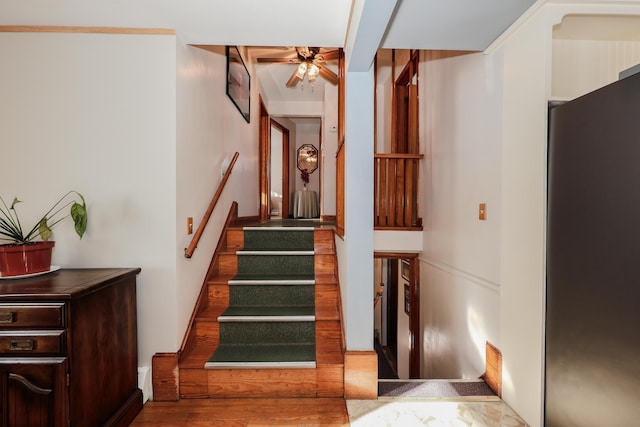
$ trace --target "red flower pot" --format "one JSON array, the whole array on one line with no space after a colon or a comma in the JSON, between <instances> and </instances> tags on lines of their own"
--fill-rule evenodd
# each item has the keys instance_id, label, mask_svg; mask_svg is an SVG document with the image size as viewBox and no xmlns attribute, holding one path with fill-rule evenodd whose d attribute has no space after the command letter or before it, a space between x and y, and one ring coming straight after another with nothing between
<instances>
[{"instance_id":1,"label":"red flower pot","mask_svg":"<svg viewBox=\"0 0 640 427\"><path fill-rule=\"evenodd\" d=\"M4 277L30 274L48 271L51 265L52 250L55 244L53 241L39 241L20 245L10 244L0 245L0 275Z\"/></svg>"}]
</instances>

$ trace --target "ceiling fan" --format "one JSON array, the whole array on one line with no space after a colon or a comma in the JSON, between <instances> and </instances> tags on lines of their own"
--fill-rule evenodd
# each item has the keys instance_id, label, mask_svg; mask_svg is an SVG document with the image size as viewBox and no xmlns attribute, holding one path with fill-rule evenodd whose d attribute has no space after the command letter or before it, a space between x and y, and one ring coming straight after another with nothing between
<instances>
[{"instance_id":1,"label":"ceiling fan","mask_svg":"<svg viewBox=\"0 0 640 427\"><path fill-rule=\"evenodd\" d=\"M322 64L327 61L338 59L339 51L335 50L321 53L319 47L296 47L296 58L257 58L257 63L280 63L299 64L285 85L288 87L294 87L307 76L309 82L313 84L318 75L322 77L335 86L339 80L339 76L327 67Z\"/></svg>"}]
</instances>

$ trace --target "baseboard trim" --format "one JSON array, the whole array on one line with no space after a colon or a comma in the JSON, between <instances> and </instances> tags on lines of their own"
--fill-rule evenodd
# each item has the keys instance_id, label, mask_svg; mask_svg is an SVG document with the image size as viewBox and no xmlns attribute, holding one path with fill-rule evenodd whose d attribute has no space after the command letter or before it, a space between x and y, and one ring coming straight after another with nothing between
<instances>
[{"instance_id":1,"label":"baseboard trim","mask_svg":"<svg viewBox=\"0 0 640 427\"><path fill-rule=\"evenodd\" d=\"M179 378L178 353L156 353L152 358L152 379L153 401L179 401Z\"/></svg>"},{"instance_id":2,"label":"baseboard trim","mask_svg":"<svg viewBox=\"0 0 640 427\"><path fill-rule=\"evenodd\" d=\"M344 356L344 387L345 399L357 399L370 400L377 399L378 389L378 377L377 354L374 350L369 350L365 351L347 351Z\"/></svg>"}]
</instances>

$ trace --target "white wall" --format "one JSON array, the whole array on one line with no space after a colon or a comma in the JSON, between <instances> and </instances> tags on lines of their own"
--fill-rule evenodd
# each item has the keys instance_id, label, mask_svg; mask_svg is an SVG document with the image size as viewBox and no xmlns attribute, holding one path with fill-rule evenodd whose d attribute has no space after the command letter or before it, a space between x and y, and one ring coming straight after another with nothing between
<instances>
[{"instance_id":1,"label":"white wall","mask_svg":"<svg viewBox=\"0 0 640 427\"><path fill-rule=\"evenodd\" d=\"M640 9L638 3L617 4L595 3L537 4L488 50L488 55L503 54L503 83L502 174L502 197L500 339L503 356L503 399L533 427L542 425L543 401L543 351L544 331L546 191L547 101L551 98L552 76L552 30L567 14L582 15L639 15Z\"/></svg>"},{"instance_id":2,"label":"white wall","mask_svg":"<svg viewBox=\"0 0 640 427\"><path fill-rule=\"evenodd\" d=\"M391 78L392 64L392 49L379 49L377 54L376 97L377 116L376 127L376 151L379 153L391 153L392 128L391 130L393 102L392 93L393 95L393 83Z\"/></svg>"},{"instance_id":3,"label":"white wall","mask_svg":"<svg viewBox=\"0 0 640 427\"><path fill-rule=\"evenodd\" d=\"M4 199L20 196L25 218L34 219L68 189L78 189L87 199L89 222L85 237L79 242L69 222L54 229L54 263L63 267L142 267L138 280L138 330L139 366L150 366L152 354L178 350L231 202L239 201L239 215L257 215L257 91L252 91L252 124L247 124L225 94L225 51L209 52L184 45L172 35L131 35L19 33L0 33L0 52L4 58L0 86L4 101L0 107L0 138L3 154L0 163L0 180ZM240 151L239 160L193 258L186 260L182 253L192 237L187 235L186 218L193 217L196 228L234 151ZM34 172L25 180L25 165Z\"/></svg>"},{"instance_id":4,"label":"white wall","mask_svg":"<svg viewBox=\"0 0 640 427\"><path fill-rule=\"evenodd\" d=\"M271 148L270 155L270 197L271 203L270 208L272 213L277 211L278 216L282 215L281 211L281 202L283 195L283 175L282 171L283 167L283 132L274 126L271 126L270 139L270 144Z\"/></svg>"},{"instance_id":5,"label":"white wall","mask_svg":"<svg viewBox=\"0 0 640 427\"><path fill-rule=\"evenodd\" d=\"M553 39L552 70L552 97L558 99L572 99L580 96L618 80L619 72L640 63L640 41L591 40Z\"/></svg>"},{"instance_id":6,"label":"white wall","mask_svg":"<svg viewBox=\"0 0 640 427\"><path fill-rule=\"evenodd\" d=\"M178 321L176 275L176 154L175 137L176 95L175 36L23 33L0 33L0 54L3 59L0 82L3 101L0 106L0 142L2 149L0 176L3 198L18 196L26 202L21 206L26 217L33 219L67 190L76 189L86 196L89 216L87 233L79 242L71 224L62 224L54 230L55 248L52 262L63 267L141 267L142 271L138 278L138 310L139 364L149 366L151 355L156 351L176 349Z\"/></svg>"},{"instance_id":7,"label":"white wall","mask_svg":"<svg viewBox=\"0 0 640 427\"><path fill-rule=\"evenodd\" d=\"M478 378L485 370L485 342L489 340L499 346L500 274L500 214L501 210L500 183L502 108L501 72L502 60L500 55L487 56L480 53L440 59L428 60L424 52L420 62L421 124L421 140L426 154L424 163L421 205L425 207L423 251L420 261L422 344L422 376L428 378ZM478 220L478 203L487 203L487 221Z\"/></svg>"},{"instance_id":8,"label":"white wall","mask_svg":"<svg viewBox=\"0 0 640 427\"><path fill-rule=\"evenodd\" d=\"M323 129L323 135L321 159L322 163L322 193L321 214L335 216L336 214L336 159L338 143L338 87L331 85L325 85L324 111L324 115L322 123Z\"/></svg>"},{"instance_id":9,"label":"white wall","mask_svg":"<svg viewBox=\"0 0 640 427\"><path fill-rule=\"evenodd\" d=\"M239 216L257 215L258 210L257 193L258 180L257 159L258 112L257 85L252 81L251 116L250 124L246 122L226 94L226 55L224 46L215 47L210 51L186 45L179 38L176 45L177 53L177 96L176 171L177 177L175 234L178 243L175 248L175 262L177 266L175 305L177 304L177 335L171 345L153 351L176 351L180 346L214 251L233 200L238 201ZM239 154L237 162L194 254L189 260L184 257L184 248L188 246L193 235L188 235L186 227L187 218L192 216L196 230L236 150ZM162 312L162 306L154 309Z\"/></svg>"}]
</instances>

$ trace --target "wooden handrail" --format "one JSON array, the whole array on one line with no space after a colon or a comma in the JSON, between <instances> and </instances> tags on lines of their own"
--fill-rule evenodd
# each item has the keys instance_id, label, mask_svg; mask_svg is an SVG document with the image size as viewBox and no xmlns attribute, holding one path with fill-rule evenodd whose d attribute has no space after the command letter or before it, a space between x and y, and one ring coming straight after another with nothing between
<instances>
[{"instance_id":1,"label":"wooden handrail","mask_svg":"<svg viewBox=\"0 0 640 427\"><path fill-rule=\"evenodd\" d=\"M239 155L236 151L214 195L212 200L200 223L188 248L185 248L185 252L184 256L187 258L191 258L203 233L206 226L219 199Z\"/></svg>"}]
</instances>

